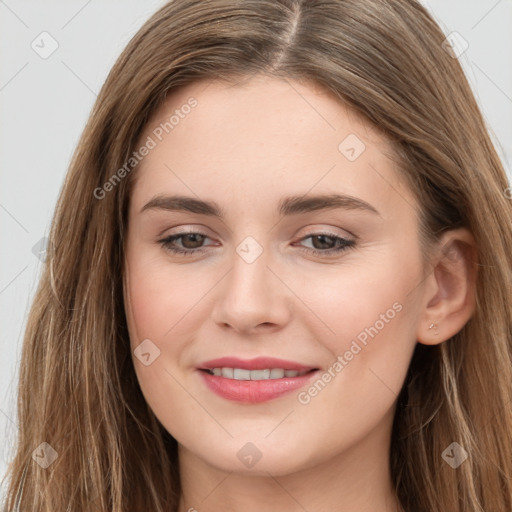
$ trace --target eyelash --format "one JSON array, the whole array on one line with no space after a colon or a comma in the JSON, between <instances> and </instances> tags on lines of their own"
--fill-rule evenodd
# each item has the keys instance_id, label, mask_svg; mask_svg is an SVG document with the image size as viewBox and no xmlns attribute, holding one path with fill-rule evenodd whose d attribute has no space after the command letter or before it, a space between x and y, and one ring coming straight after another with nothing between
<instances>
[{"instance_id":1,"label":"eyelash","mask_svg":"<svg viewBox=\"0 0 512 512\"><path fill-rule=\"evenodd\" d=\"M355 241L344 238L327 233L315 233L302 238L301 241L309 238L323 236L333 239L335 242L339 242L342 244L336 248L322 250L306 248L302 249L316 256L324 256L343 252L352 247L355 246ZM188 232L170 236L158 241L165 249L175 254L180 254L184 256L191 256L194 254L202 253L206 250L204 248L190 249L181 249L172 245L176 240L189 235L199 235L208 238L205 234L198 232Z\"/></svg>"}]
</instances>

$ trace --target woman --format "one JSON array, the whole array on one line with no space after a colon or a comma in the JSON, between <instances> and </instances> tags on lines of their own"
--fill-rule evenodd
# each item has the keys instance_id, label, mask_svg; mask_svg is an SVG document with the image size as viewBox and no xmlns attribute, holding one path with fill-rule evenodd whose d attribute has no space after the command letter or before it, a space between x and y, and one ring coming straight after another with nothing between
<instances>
[{"instance_id":1,"label":"woman","mask_svg":"<svg viewBox=\"0 0 512 512\"><path fill-rule=\"evenodd\" d=\"M511 286L512 220L505 173L487 134L482 117L456 57L446 49L445 36L423 7L411 0L266 1L182 0L168 3L147 22L129 44L108 76L75 154L52 224L50 255L29 317L22 358L19 393L19 446L11 466L7 510L191 511L242 510L296 511L500 511L512 509L512 315Z\"/></svg>"}]
</instances>

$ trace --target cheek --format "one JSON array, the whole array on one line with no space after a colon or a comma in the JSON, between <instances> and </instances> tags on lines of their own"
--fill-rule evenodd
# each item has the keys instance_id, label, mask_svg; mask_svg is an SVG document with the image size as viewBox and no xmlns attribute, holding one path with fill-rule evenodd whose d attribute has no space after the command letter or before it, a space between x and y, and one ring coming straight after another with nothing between
<instances>
[{"instance_id":1,"label":"cheek","mask_svg":"<svg viewBox=\"0 0 512 512\"><path fill-rule=\"evenodd\" d=\"M127 270L126 308L133 362L139 383L146 400L155 411L176 414L190 403L190 397L183 390L182 383L191 370L191 361L197 361L191 354L197 334L197 327L209 319L208 292L213 288L218 277L216 273L205 270L201 273L192 265L171 265L165 255L155 255L153 251L127 251ZM149 344L146 340L150 340L149 348L158 354L150 365L145 366L137 357L143 342ZM174 397L172 403L168 400L170 395Z\"/></svg>"},{"instance_id":2,"label":"cheek","mask_svg":"<svg viewBox=\"0 0 512 512\"><path fill-rule=\"evenodd\" d=\"M191 307L198 299L198 295L201 291L194 285L193 281L185 279L181 276L179 268L171 272L169 265L164 259L145 259L143 255L136 255L128 260L129 284L129 300L131 307L130 315L132 319L130 333L134 335L133 344L137 344L137 338L143 339L147 338L156 340L160 343L172 335L175 328L186 316Z\"/></svg>"},{"instance_id":3,"label":"cheek","mask_svg":"<svg viewBox=\"0 0 512 512\"><path fill-rule=\"evenodd\" d=\"M308 297L308 306L320 320L316 336L328 353L331 376L324 377L338 383L333 386L339 392L346 395L346 399L356 396L372 401L377 387L395 395L399 392L406 374L415 344L415 334L418 311L414 298L415 283L419 283L420 265L416 258L405 259L398 254L390 252L371 264L360 266L341 267L336 273L313 280L308 280L311 284L300 291L303 297Z\"/></svg>"},{"instance_id":4,"label":"cheek","mask_svg":"<svg viewBox=\"0 0 512 512\"><path fill-rule=\"evenodd\" d=\"M140 253L129 253L127 261L127 285L125 300L133 364L139 385L147 403L172 436L180 433L174 430L179 423L176 419L190 415L190 397L184 390L181 373L179 368L190 337L189 313L192 305L198 302L193 284L189 288L182 279L175 279L181 269L176 269L171 274L168 263L150 258ZM149 357L140 359L137 355L148 353Z\"/></svg>"},{"instance_id":5,"label":"cheek","mask_svg":"<svg viewBox=\"0 0 512 512\"><path fill-rule=\"evenodd\" d=\"M168 360L176 360L181 351L180 346L185 344L185 338L175 336L174 325L180 325L179 320L186 316L186 307L190 300L188 288L181 286L169 274L169 266L161 259L157 259L148 251L128 246L126 253L125 308L127 319L133 363L140 386L148 402L152 403L155 397L159 395L162 385L169 386L170 375L166 371L170 370ZM138 357L149 352L150 356Z\"/></svg>"}]
</instances>

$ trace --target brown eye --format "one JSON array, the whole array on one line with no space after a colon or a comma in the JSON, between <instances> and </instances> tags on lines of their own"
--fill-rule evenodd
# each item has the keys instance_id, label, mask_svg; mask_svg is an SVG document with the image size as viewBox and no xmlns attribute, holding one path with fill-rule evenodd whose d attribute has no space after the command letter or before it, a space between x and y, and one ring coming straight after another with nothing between
<instances>
[{"instance_id":1,"label":"brown eye","mask_svg":"<svg viewBox=\"0 0 512 512\"><path fill-rule=\"evenodd\" d=\"M179 239L182 238L182 244L185 249L195 249L201 246L202 242L203 242L205 237L198 233L189 233L191 234L180 235Z\"/></svg>"},{"instance_id":2,"label":"brown eye","mask_svg":"<svg viewBox=\"0 0 512 512\"><path fill-rule=\"evenodd\" d=\"M210 237L198 232L191 232L187 233L183 233L170 236L158 241L167 250L177 254L190 255L204 252L203 241ZM176 245L176 241L181 241L181 245Z\"/></svg>"},{"instance_id":3,"label":"brown eye","mask_svg":"<svg viewBox=\"0 0 512 512\"><path fill-rule=\"evenodd\" d=\"M312 235L311 238L315 249L327 250L332 248L336 245L334 237L331 237L327 235ZM316 241L319 243L315 244L315 242Z\"/></svg>"},{"instance_id":4,"label":"brown eye","mask_svg":"<svg viewBox=\"0 0 512 512\"><path fill-rule=\"evenodd\" d=\"M319 256L342 252L343 251L355 246L355 241L329 234L323 233L325 234L320 233L307 236L302 239L303 241L311 238L312 244L311 248L304 247L305 250Z\"/></svg>"}]
</instances>

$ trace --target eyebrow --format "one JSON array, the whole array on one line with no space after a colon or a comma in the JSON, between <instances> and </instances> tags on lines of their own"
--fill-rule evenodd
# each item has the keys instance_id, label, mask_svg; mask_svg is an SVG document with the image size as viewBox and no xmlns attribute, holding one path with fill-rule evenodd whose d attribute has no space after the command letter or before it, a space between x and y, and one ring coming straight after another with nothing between
<instances>
[{"instance_id":1,"label":"eyebrow","mask_svg":"<svg viewBox=\"0 0 512 512\"><path fill-rule=\"evenodd\" d=\"M289 216L297 214L302 214L322 210L342 209L347 210L363 210L380 216L378 210L370 204L358 198L349 195L333 194L326 195L317 195L289 196L280 200L278 206L278 211L281 216ZM157 195L142 207L141 213L147 210L158 209L172 211L183 211L215 217L223 220L226 216L225 211L215 201L207 201L181 195L169 196Z\"/></svg>"}]
</instances>

